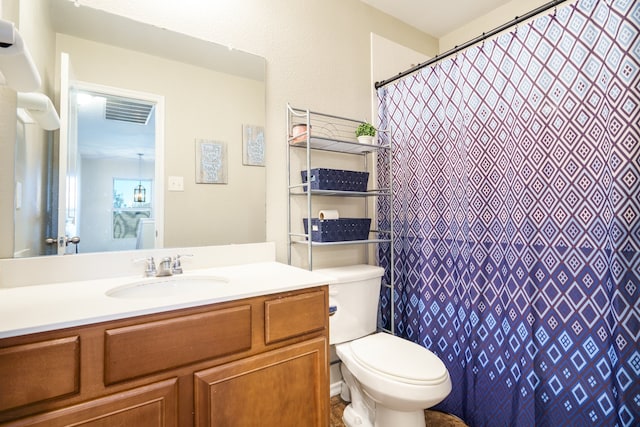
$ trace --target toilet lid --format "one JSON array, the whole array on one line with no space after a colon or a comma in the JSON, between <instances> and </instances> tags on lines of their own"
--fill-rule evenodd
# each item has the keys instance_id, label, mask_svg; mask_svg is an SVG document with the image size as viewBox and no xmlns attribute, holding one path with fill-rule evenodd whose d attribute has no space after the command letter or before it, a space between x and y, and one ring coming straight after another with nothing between
<instances>
[{"instance_id":1,"label":"toilet lid","mask_svg":"<svg viewBox=\"0 0 640 427\"><path fill-rule=\"evenodd\" d=\"M425 348L415 343L386 333L376 333L351 342L350 346L354 357L361 363L371 369L385 375L394 377L400 381L413 384L439 384L447 379L448 373L444 363L434 354Z\"/></svg>"}]
</instances>

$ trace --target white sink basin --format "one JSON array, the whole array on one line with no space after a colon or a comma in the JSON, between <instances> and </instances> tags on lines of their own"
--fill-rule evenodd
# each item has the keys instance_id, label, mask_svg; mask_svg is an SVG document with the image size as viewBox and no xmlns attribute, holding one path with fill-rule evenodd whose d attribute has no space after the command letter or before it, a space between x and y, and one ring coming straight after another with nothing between
<instances>
[{"instance_id":1,"label":"white sink basin","mask_svg":"<svg viewBox=\"0 0 640 427\"><path fill-rule=\"evenodd\" d=\"M118 298L140 298L169 297L196 293L200 293L211 290L216 286L218 286L229 283L228 279L218 277L204 276L167 276L169 277L152 278L116 287L111 289L106 292L107 296Z\"/></svg>"}]
</instances>

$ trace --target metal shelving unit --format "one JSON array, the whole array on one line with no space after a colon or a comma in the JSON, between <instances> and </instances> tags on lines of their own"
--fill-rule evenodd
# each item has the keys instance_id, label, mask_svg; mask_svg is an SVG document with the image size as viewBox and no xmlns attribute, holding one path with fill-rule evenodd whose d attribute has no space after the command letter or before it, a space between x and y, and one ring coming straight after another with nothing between
<instances>
[{"instance_id":1,"label":"metal shelving unit","mask_svg":"<svg viewBox=\"0 0 640 427\"><path fill-rule=\"evenodd\" d=\"M310 189L304 190L305 185L297 177L296 182L292 182L291 155L294 150L302 151L304 158L302 169L306 168L307 176L311 177L311 167L312 153L316 151L332 152L363 157L363 171L371 172L376 163L369 161L376 153L385 150L388 154L392 154L392 141L390 130L377 130L381 133L386 133L386 145L360 144L355 137L355 130L361 121L333 115L315 112L305 109L296 108L287 104L287 128L289 133L295 124L305 124L308 131L296 136L289 135L287 141L288 210L287 208L288 262L292 264L292 246L307 246L307 264L309 269L313 270L313 252L316 247L351 245L388 244L390 249L389 257L390 267L389 281L381 285L389 290L390 302L390 333L395 334L394 307L395 293L394 250L393 213L391 209L393 205L393 188L370 189L364 192ZM313 199L318 197L361 198L364 202L364 213L368 218L368 200L384 197L388 198L390 230L370 230L370 238L365 240L330 242L315 242L311 240L311 229L308 233L292 231L292 200L299 198L306 199L306 208L303 213L310 225L312 217ZM297 228L301 228L302 216L295 217ZM391 173L392 155L388 155L388 173ZM390 186L392 180L388 179Z\"/></svg>"},{"instance_id":2,"label":"metal shelving unit","mask_svg":"<svg viewBox=\"0 0 640 427\"><path fill-rule=\"evenodd\" d=\"M361 198L365 200L364 207L365 217L369 216L367 199L371 198L386 197L392 198L391 188L373 189L362 192L312 189L305 191L306 184L298 181L292 183L291 156L292 150L302 150L306 157L303 162L307 172L307 176L311 176L311 168L312 152L317 151L333 152L350 155L361 156L363 163L363 171L369 171L370 160L375 153L381 150L391 150L391 145L362 144L358 142L355 136L355 130L362 121L298 108L287 105L287 128L290 132L294 125L301 124L306 125L306 129L312 130L296 136L289 135L287 142L288 146L287 154L288 180L288 231L288 263L292 264L292 245L303 245L307 246L308 268L313 270L313 248L318 247L345 245L361 245L386 243L393 244L393 230L381 230L373 229L369 231L370 238L366 240L343 241L333 242L316 242L311 240L311 230L307 233L294 231L292 212L292 198L306 198L306 211L304 215L311 224L313 200L316 197L332 197ZM300 224L294 228L300 228L302 223L302 218L294 218Z\"/></svg>"}]
</instances>

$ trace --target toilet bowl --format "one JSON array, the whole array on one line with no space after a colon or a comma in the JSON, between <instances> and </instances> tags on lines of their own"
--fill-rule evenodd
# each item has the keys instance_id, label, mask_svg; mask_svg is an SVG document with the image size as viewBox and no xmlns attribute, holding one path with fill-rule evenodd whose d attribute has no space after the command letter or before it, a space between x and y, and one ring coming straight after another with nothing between
<instances>
[{"instance_id":1,"label":"toilet bowl","mask_svg":"<svg viewBox=\"0 0 640 427\"><path fill-rule=\"evenodd\" d=\"M394 426L412 427L425 426L424 409L431 407L442 401L451 392L451 382L445 364L430 351L414 343L386 333L376 333L353 341L337 345L336 352L343 364L343 376L352 394L355 387L363 395L357 397L371 400L364 403L364 407L371 408L362 414L362 418L368 418L371 424L379 427ZM352 425L367 425L360 422Z\"/></svg>"},{"instance_id":2,"label":"toilet bowl","mask_svg":"<svg viewBox=\"0 0 640 427\"><path fill-rule=\"evenodd\" d=\"M333 314L330 318L330 344L335 345L336 353L342 363L341 370L344 383L342 397L351 402L344 411L343 420L347 427L425 427L424 410L442 401L451 392L451 382L445 365L436 355L420 345L384 332L376 332L377 312L383 268L366 265L353 266L316 270L330 279L329 292L329 304Z\"/></svg>"}]
</instances>

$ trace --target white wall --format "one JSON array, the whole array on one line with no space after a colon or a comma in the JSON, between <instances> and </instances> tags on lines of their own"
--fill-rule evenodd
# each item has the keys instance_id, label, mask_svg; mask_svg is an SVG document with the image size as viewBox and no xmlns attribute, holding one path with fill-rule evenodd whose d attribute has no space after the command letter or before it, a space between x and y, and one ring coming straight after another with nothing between
<instances>
[{"instance_id":1,"label":"white wall","mask_svg":"<svg viewBox=\"0 0 640 427\"><path fill-rule=\"evenodd\" d=\"M0 258L12 257L14 250L14 232L13 228L14 224L14 166L17 114L16 109L17 103L15 91L5 87L0 86L0 152L5 154L0 157L0 200L5 200L5 203L0 203L0 243Z\"/></svg>"},{"instance_id":2,"label":"white wall","mask_svg":"<svg viewBox=\"0 0 640 427\"><path fill-rule=\"evenodd\" d=\"M4 87L0 92L1 104L0 155L0 198L3 202L0 214L0 235L2 239L0 246L0 258L13 256L16 251L22 256L34 256L41 252L46 224L45 197L47 182L43 167L39 167L38 172L25 174L26 170L38 163L43 163L47 147L50 142L45 131L35 124L26 124L23 133L31 142L28 146L23 143L16 146L16 92ZM53 76L52 72L54 53L53 48L55 40L51 37L51 29L44 17L49 15L44 1L21 3L17 0L0 0L0 17L19 24L21 15L28 14L35 22L29 29L17 27L21 36L30 50L31 55L42 76L42 84L39 90L52 98ZM14 176L22 185L21 197L23 206L20 210L14 210L15 190ZM32 42L43 40L51 41L49 45Z\"/></svg>"},{"instance_id":3,"label":"white wall","mask_svg":"<svg viewBox=\"0 0 640 427\"><path fill-rule=\"evenodd\" d=\"M46 233L48 219L47 214L47 147L48 141L40 126L32 121L24 123L19 119L16 127L17 137L15 151L15 165L14 174L15 178L14 219L13 228L15 232L14 251L14 256L21 257L43 255L49 247L44 244Z\"/></svg>"}]
</instances>

